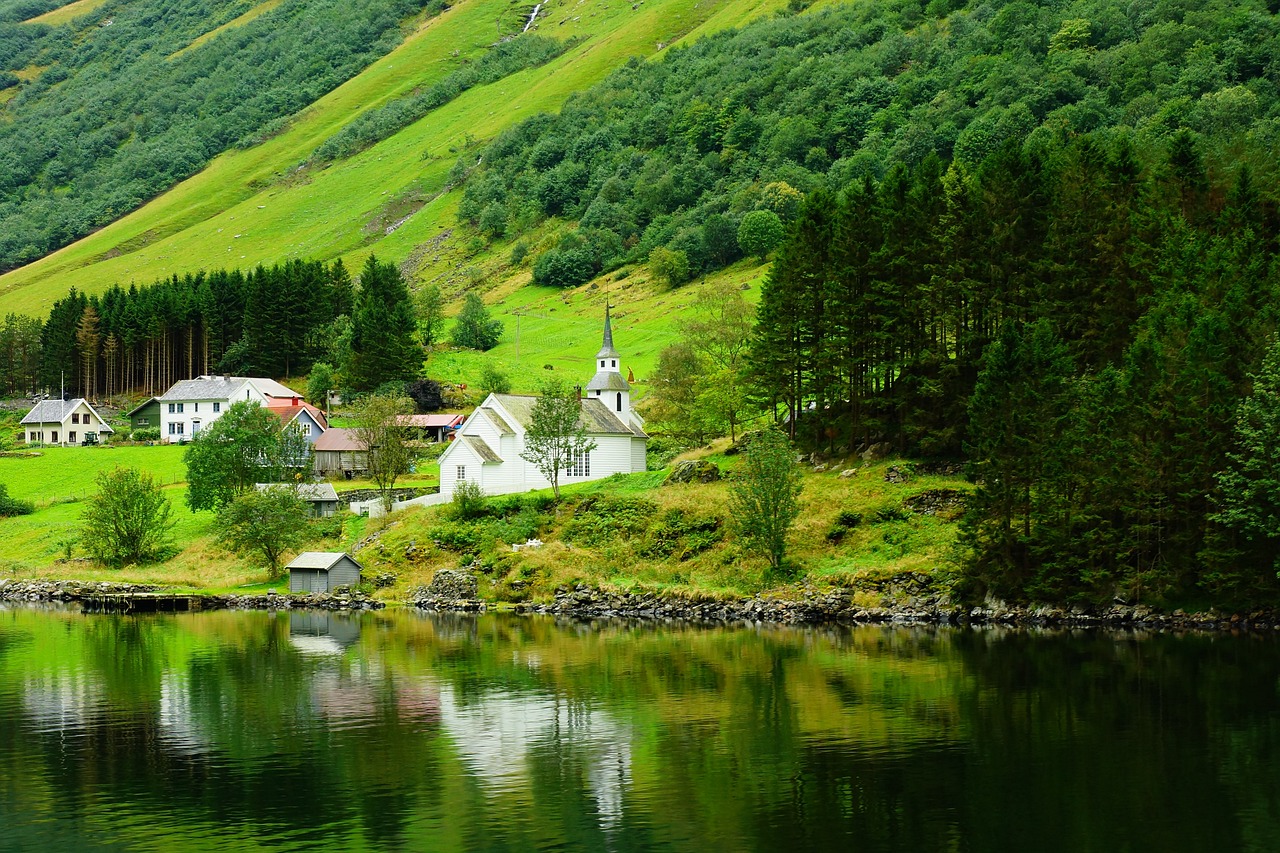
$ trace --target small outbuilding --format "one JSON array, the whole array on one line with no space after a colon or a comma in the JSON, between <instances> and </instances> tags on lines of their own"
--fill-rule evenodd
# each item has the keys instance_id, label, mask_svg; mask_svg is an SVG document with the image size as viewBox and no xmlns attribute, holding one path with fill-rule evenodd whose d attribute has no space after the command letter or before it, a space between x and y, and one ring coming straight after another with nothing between
<instances>
[{"instance_id":1,"label":"small outbuilding","mask_svg":"<svg viewBox=\"0 0 1280 853\"><path fill-rule=\"evenodd\" d=\"M260 483L254 485L258 491L265 491L275 487L292 488L300 499L307 504L309 517L330 517L336 514L340 503L338 495L333 485L329 483L304 483L296 484Z\"/></svg>"},{"instance_id":2,"label":"small outbuilding","mask_svg":"<svg viewBox=\"0 0 1280 853\"><path fill-rule=\"evenodd\" d=\"M152 429L160 430L161 420L161 402L155 397L151 397L138 405L127 413L130 423L131 430Z\"/></svg>"},{"instance_id":3,"label":"small outbuilding","mask_svg":"<svg viewBox=\"0 0 1280 853\"><path fill-rule=\"evenodd\" d=\"M304 552L288 564L290 593L332 592L336 587L354 585L360 582L362 567L348 554L341 552Z\"/></svg>"}]
</instances>

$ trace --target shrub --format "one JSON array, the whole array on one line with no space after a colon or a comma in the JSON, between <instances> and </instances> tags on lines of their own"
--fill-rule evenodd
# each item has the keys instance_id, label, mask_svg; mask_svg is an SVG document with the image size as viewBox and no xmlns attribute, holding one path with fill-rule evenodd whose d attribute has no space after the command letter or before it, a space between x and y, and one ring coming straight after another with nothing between
<instances>
[{"instance_id":1,"label":"shrub","mask_svg":"<svg viewBox=\"0 0 1280 853\"><path fill-rule=\"evenodd\" d=\"M8 493L7 485L0 483L0 517L8 517L34 513L34 503L11 497Z\"/></svg>"},{"instance_id":2,"label":"shrub","mask_svg":"<svg viewBox=\"0 0 1280 853\"><path fill-rule=\"evenodd\" d=\"M722 538L721 519L715 516L695 514L679 508L664 511L649 529L645 541L639 549L640 556L662 558L676 556L682 561L710 548Z\"/></svg>"},{"instance_id":3,"label":"shrub","mask_svg":"<svg viewBox=\"0 0 1280 853\"><path fill-rule=\"evenodd\" d=\"M657 247L650 252L649 259L650 268L654 275L664 280L673 287L684 283L690 279L690 264L688 255L685 251L669 249L664 247Z\"/></svg>"},{"instance_id":4,"label":"shrub","mask_svg":"<svg viewBox=\"0 0 1280 853\"><path fill-rule=\"evenodd\" d=\"M469 480L458 483L452 496L451 513L454 518L461 520L468 520L482 517L485 513L485 504L486 496L482 488L478 483Z\"/></svg>"},{"instance_id":5,"label":"shrub","mask_svg":"<svg viewBox=\"0 0 1280 853\"><path fill-rule=\"evenodd\" d=\"M135 442L152 441L158 441L161 437L161 430L156 426L155 428L146 428L134 430L131 435L131 440Z\"/></svg>"},{"instance_id":6,"label":"shrub","mask_svg":"<svg viewBox=\"0 0 1280 853\"><path fill-rule=\"evenodd\" d=\"M118 468L111 472L102 472L97 475L98 493L91 498L82 516L81 540L88 552L105 565L118 566L161 558L168 550L167 536L173 523L170 519L171 508L160 487L150 474L127 468Z\"/></svg>"},{"instance_id":7,"label":"shrub","mask_svg":"<svg viewBox=\"0 0 1280 853\"><path fill-rule=\"evenodd\" d=\"M643 533L647 528L649 519L657 510L657 505L647 500L636 498L608 497L589 497L579 504L573 516L565 526L562 535L564 540L590 547L605 544L614 539L626 538Z\"/></svg>"}]
</instances>

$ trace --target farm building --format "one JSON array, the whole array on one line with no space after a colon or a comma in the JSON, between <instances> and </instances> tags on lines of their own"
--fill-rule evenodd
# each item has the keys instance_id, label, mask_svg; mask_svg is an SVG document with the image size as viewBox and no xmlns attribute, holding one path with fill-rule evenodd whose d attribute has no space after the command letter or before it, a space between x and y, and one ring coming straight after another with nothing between
<instances>
[{"instance_id":1,"label":"farm building","mask_svg":"<svg viewBox=\"0 0 1280 853\"><path fill-rule=\"evenodd\" d=\"M313 444L314 457L313 466L315 471L319 476L326 477L344 476L349 479L368 470L368 452L358 438L354 429L332 427L326 430Z\"/></svg>"},{"instance_id":2,"label":"farm building","mask_svg":"<svg viewBox=\"0 0 1280 853\"><path fill-rule=\"evenodd\" d=\"M298 406L302 399L296 392L270 379L207 375L177 382L157 399L161 404L161 419L162 439L169 442L181 442L194 439L201 429L206 427L238 401L249 401L274 409Z\"/></svg>"},{"instance_id":3,"label":"farm building","mask_svg":"<svg viewBox=\"0 0 1280 853\"><path fill-rule=\"evenodd\" d=\"M151 397L138 405L127 413L130 423L131 430L150 429L159 429L161 425L161 404L157 398Z\"/></svg>"},{"instance_id":4,"label":"farm building","mask_svg":"<svg viewBox=\"0 0 1280 853\"><path fill-rule=\"evenodd\" d=\"M339 504L339 496L331 483L267 484L255 484L256 490L263 491L276 487L289 488L294 489L299 498L308 505L308 515L312 517L330 517L337 512Z\"/></svg>"},{"instance_id":5,"label":"farm building","mask_svg":"<svg viewBox=\"0 0 1280 853\"><path fill-rule=\"evenodd\" d=\"M21 424L27 443L70 446L80 444L95 444L115 432L83 397L71 400L45 400L39 403L22 419Z\"/></svg>"},{"instance_id":6,"label":"farm building","mask_svg":"<svg viewBox=\"0 0 1280 853\"><path fill-rule=\"evenodd\" d=\"M408 430L412 440L442 442L450 440L452 431L458 429L465 421L465 416L454 414L415 414L398 416L397 422Z\"/></svg>"},{"instance_id":7,"label":"farm building","mask_svg":"<svg viewBox=\"0 0 1280 853\"><path fill-rule=\"evenodd\" d=\"M351 556L341 552L305 552L297 556L287 567L289 574L290 592L332 592L336 587L353 585L360 583L361 567Z\"/></svg>"}]
</instances>

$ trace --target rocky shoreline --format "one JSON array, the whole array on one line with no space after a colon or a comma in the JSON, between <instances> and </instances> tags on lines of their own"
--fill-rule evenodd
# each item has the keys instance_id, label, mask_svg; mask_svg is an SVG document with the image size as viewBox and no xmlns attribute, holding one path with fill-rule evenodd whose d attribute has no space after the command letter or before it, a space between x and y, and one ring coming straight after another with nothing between
<instances>
[{"instance_id":1,"label":"rocky shoreline","mask_svg":"<svg viewBox=\"0 0 1280 853\"><path fill-rule=\"evenodd\" d=\"M580 620L625 619L684 622L709 625L768 623L792 625L917 625L1117 629L1155 631L1234 631L1267 632L1280 630L1280 611L1260 610L1239 613L1160 611L1143 606L1117 604L1107 607L1018 606L989 601L973 608L935 600L869 608L857 604L850 590L801 590L795 598L766 595L737 599L677 597L648 592L612 592L581 585L557 591L554 602L543 604L516 603L510 606L479 599L475 577L463 572L440 571L430 586L414 589L407 604L430 612L479 613L500 607L516 613L549 615ZM200 610L266 610L319 609L337 611L378 610L386 603L354 590L336 593L271 593L252 595L192 594ZM158 592L158 585L102 582L0 580L0 603L83 603L100 596Z\"/></svg>"},{"instance_id":2,"label":"rocky shoreline","mask_svg":"<svg viewBox=\"0 0 1280 853\"><path fill-rule=\"evenodd\" d=\"M547 604L517 603L510 608L517 613L542 614L586 620L618 618L715 624L770 623L797 625L841 624L852 625L928 625L1113 629L1163 631L1245 631L1262 632L1280 630L1280 612L1269 610L1225 614L1213 611L1200 613L1163 612L1144 606L1117 604L1107 607L1018 606L989 601L973 608L935 600L878 607L859 606L850 590L802 590L798 597L758 596L746 599L686 598L649 593L610 592L580 585L557 592L554 602ZM462 572L439 572L431 586L414 590L409 603L423 610L446 612L482 612L494 606L476 597L474 578L461 580Z\"/></svg>"},{"instance_id":3,"label":"rocky shoreline","mask_svg":"<svg viewBox=\"0 0 1280 853\"><path fill-rule=\"evenodd\" d=\"M372 610L385 608L385 603L357 591L328 593L271 593L252 595L228 595L193 593L190 598L198 603L198 610L268 610L317 609L341 611ZM103 596L112 596L160 592L159 585L104 582L52 581L16 581L0 580L0 602L23 603L51 602L84 603Z\"/></svg>"}]
</instances>

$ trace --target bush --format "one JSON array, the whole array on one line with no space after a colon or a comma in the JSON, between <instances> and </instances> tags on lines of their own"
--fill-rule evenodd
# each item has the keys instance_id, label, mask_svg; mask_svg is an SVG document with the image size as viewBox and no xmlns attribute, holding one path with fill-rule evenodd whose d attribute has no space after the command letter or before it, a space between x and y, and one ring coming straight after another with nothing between
<instances>
[{"instance_id":1,"label":"bush","mask_svg":"<svg viewBox=\"0 0 1280 853\"><path fill-rule=\"evenodd\" d=\"M612 540L641 534L648 528L648 519L657 512L657 505L650 501L637 498L605 497L589 497L579 504L573 516L565 526L562 534L563 540L590 547L605 544Z\"/></svg>"},{"instance_id":2,"label":"bush","mask_svg":"<svg viewBox=\"0 0 1280 853\"><path fill-rule=\"evenodd\" d=\"M146 428L134 430L131 435L131 440L135 442L156 441L160 440L161 436L161 431L159 427L153 428Z\"/></svg>"},{"instance_id":3,"label":"bush","mask_svg":"<svg viewBox=\"0 0 1280 853\"><path fill-rule=\"evenodd\" d=\"M747 214L743 218L738 231L738 243L744 254L757 256L762 262L770 252L781 243L785 233L781 219L774 211L758 210Z\"/></svg>"},{"instance_id":4,"label":"bush","mask_svg":"<svg viewBox=\"0 0 1280 853\"><path fill-rule=\"evenodd\" d=\"M478 294L472 292L467 294L463 307L457 318L452 334L452 339L457 346L486 351L497 345L502 336L503 326L501 321L492 319Z\"/></svg>"},{"instance_id":5,"label":"bush","mask_svg":"<svg viewBox=\"0 0 1280 853\"><path fill-rule=\"evenodd\" d=\"M9 495L7 485L0 483L0 517L7 517L30 514L34 512L34 506L32 502L20 500Z\"/></svg>"},{"instance_id":6,"label":"bush","mask_svg":"<svg viewBox=\"0 0 1280 853\"><path fill-rule=\"evenodd\" d=\"M677 557L682 561L708 549L722 538L721 519L715 516L697 514L676 508L665 511L653 524L648 531L645 541L639 549L640 556L655 558Z\"/></svg>"},{"instance_id":7,"label":"bush","mask_svg":"<svg viewBox=\"0 0 1280 853\"><path fill-rule=\"evenodd\" d=\"M664 280L673 287L684 283L690 279L690 263L688 255L685 251L669 249L664 247L657 247L650 252L649 259L650 268L654 275Z\"/></svg>"},{"instance_id":8,"label":"bush","mask_svg":"<svg viewBox=\"0 0 1280 853\"><path fill-rule=\"evenodd\" d=\"M454 518L461 520L468 520L482 517L486 511L485 506L486 496L482 488L478 483L469 480L458 483L452 496L451 513Z\"/></svg>"}]
</instances>

